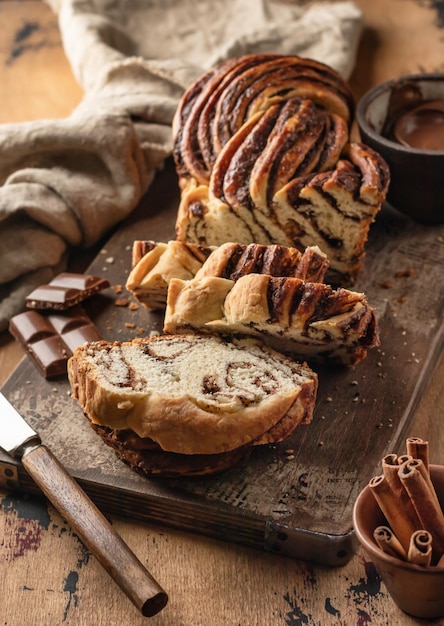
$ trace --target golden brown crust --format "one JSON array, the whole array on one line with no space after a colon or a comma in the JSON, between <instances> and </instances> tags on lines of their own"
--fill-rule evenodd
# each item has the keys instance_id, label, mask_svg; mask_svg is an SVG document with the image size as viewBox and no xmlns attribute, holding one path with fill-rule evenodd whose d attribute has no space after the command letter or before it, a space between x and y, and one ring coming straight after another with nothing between
<instances>
[{"instance_id":1,"label":"golden brown crust","mask_svg":"<svg viewBox=\"0 0 444 626\"><path fill-rule=\"evenodd\" d=\"M127 290L148 309L163 309L165 306L169 281L172 276L187 280L193 277L212 251L213 247L205 247L178 241L161 242L136 240L133 244L133 266L125 285Z\"/></svg>"},{"instance_id":2,"label":"golden brown crust","mask_svg":"<svg viewBox=\"0 0 444 626\"><path fill-rule=\"evenodd\" d=\"M107 427L95 424L90 424L101 437L105 444L114 449L120 459L130 466L134 470L146 476L164 478L162 477L176 478L213 475L234 467L247 460L253 447L249 445L224 453L207 455L186 455L163 451L155 442L147 438L143 439L130 430L114 430Z\"/></svg>"}]
</instances>

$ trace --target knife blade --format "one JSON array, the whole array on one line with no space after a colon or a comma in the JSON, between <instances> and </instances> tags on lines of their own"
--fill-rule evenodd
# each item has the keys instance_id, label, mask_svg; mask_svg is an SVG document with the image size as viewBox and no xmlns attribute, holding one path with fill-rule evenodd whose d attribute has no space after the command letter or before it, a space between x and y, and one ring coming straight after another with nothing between
<instances>
[{"instance_id":1,"label":"knife blade","mask_svg":"<svg viewBox=\"0 0 444 626\"><path fill-rule=\"evenodd\" d=\"M164 608L168 601L168 596L162 588L126 544L80 486L45 445L36 431L32 429L4 395L0 391L0 446L4 451L20 460L25 469L59 512L70 524L86 546L144 616L149 617L154 615Z\"/></svg>"},{"instance_id":2,"label":"knife blade","mask_svg":"<svg viewBox=\"0 0 444 626\"><path fill-rule=\"evenodd\" d=\"M2 416L0 430L0 446L6 452L12 456L21 456L21 449L28 445L37 444L41 442L39 435L34 431L9 402L4 395L0 392L0 415Z\"/></svg>"}]
</instances>

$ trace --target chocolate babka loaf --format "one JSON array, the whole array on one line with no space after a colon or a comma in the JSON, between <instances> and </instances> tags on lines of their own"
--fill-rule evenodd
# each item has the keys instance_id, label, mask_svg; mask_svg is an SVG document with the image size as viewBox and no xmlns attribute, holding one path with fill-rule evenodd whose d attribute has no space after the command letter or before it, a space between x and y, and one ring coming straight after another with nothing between
<instances>
[{"instance_id":1,"label":"chocolate babka loaf","mask_svg":"<svg viewBox=\"0 0 444 626\"><path fill-rule=\"evenodd\" d=\"M328 256L330 263L328 281L333 284L350 285L359 273L369 229L385 198L389 182L389 170L383 158L364 144L350 143L349 132L354 110L353 96L347 83L330 67L314 61L292 56L266 54L246 56L226 61L204 74L185 92L173 123L174 155L181 191L181 199L176 225L177 240L208 246L218 246L227 241L267 244L275 243L304 249L315 244Z\"/></svg>"},{"instance_id":2,"label":"chocolate babka loaf","mask_svg":"<svg viewBox=\"0 0 444 626\"><path fill-rule=\"evenodd\" d=\"M283 353L305 359L310 363L331 362L347 365L359 363L367 354L368 349L380 345L374 310L367 302L365 295L342 288L334 289L327 284L307 282L297 278L275 277L263 274L247 274L235 281L218 277L208 276L187 281L173 279L170 283L164 325L164 333L219 333L223 335L260 338L264 343Z\"/></svg>"},{"instance_id":3,"label":"chocolate babka loaf","mask_svg":"<svg viewBox=\"0 0 444 626\"><path fill-rule=\"evenodd\" d=\"M76 350L68 365L68 373L73 395L96 430L127 462L148 474L195 474L219 471L242 460L251 446L281 441L290 435L299 424L311 422L317 390L317 376L307 365L297 363L252 339L225 341L216 336L192 335L160 336L123 343L97 342L83 345ZM185 458L189 455L195 457L191 462Z\"/></svg>"},{"instance_id":4,"label":"chocolate babka loaf","mask_svg":"<svg viewBox=\"0 0 444 626\"><path fill-rule=\"evenodd\" d=\"M302 253L298 249L277 245L271 245L226 243L218 247L207 248L182 242L171 241L167 243L144 241L136 241L133 245L133 267L125 287L146 307L152 309L161 309L166 307L168 285L171 278L190 279L194 277L218 276L235 280L242 275L249 273L263 273L275 276L292 276L313 282L322 282L329 264L327 257L318 247L309 247Z\"/></svg>"}]
</instances>

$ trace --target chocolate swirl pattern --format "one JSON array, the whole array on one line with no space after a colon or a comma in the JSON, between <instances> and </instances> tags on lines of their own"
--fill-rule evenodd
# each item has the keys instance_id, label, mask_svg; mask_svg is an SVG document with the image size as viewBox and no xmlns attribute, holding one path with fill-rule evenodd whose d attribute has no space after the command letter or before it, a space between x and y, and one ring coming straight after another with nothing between
<instances>
[{"instance_id":1,"label":"chocolate swirl pattern","mask_svg":"<svg viewBox=\"0 0 444 626\"><path fill-rule=\"evenodd\" d=\"M383 159L371 149L359 143L350 143L349 130L354 111L353 96L346 82L331 68L311 60L279 55L251 55L222 63L208 72L192 85L184 95L173 124L175 162L182 194L176 226L177 239L202 245L220 245L228 240L242 243L279 244L303 248L317 244L330 259L330 282L341 283L353 282L360 270L369 228L385 197L389 181L389 171Z\"/></svg>"},{"instance_id":2,"label":"chocolate swirl pattern","mask_svg":"<svg viewBox=\"0 0 444 626\"><path fill-rule=\"evenodd\" d=\"M226 342L216 336L183 335L174 337L160 336L123 343L96 342L78 348L69 362L68 372L73 394L92 423L118 431L130 429L141 439L149 438L164 451L180 454L199 455L220 454L246 446L280 441L286 437L302 422L308 423L312 418L317 388L317 376L305 365L299 364L252 339Z\"/></svg>"},{"instance_id":3,"label":"chocolate swirl pattern","mask_svg":"<svg viewBox=\"0 0 444 626\"><path fill-rule=\"evenodd\" d=\"M267 274L273 276L293 276L305 281L322 282L329 265L326 255L318 247L309 247L301 253L298 249L277 245L271 245L226 243L215 249L195 275L196 279L208 276L217 276L234 280L251 273Z\"/></svg>"}]
</instances>

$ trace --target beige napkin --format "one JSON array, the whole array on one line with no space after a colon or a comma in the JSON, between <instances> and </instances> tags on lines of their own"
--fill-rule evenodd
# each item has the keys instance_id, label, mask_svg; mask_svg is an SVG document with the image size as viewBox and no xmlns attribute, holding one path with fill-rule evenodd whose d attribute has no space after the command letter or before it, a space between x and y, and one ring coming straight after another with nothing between
<instances>
[{"instance_id":1,"label":"beige napkin","mask_svg":"<svg viewBox=\"0 0 444 626\"><path fill-rule=\"evenodd\" d=\"M21 310L27 293L65 268L69 253L93 245L134 209L171 150L171 121L183 90L205 69L226 58L254 52L277 52L308 57L328 63L348 79L352 70L361 29L362 14L352 2L291 3L268 0L148 0L46 0L58 16L63 45L74 74L86 93L82 101L68 118L0 125L0 330L6 329L9 318Z\"/></svg>"}]
</instances>

